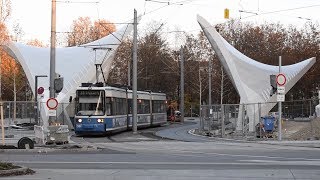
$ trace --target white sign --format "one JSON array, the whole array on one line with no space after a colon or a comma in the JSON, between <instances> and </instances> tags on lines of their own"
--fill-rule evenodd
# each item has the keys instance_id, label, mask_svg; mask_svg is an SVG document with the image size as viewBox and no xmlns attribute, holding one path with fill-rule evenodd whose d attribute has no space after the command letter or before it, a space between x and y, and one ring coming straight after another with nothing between
<instances>
[{"instance_id":1,"label":"white sign","mask_svg":"<svg viewBox=\"0 0 320 180\"><path fill-rule=\"evenodd\" d=\"M283 94L278 94L277 97L277 102L284 102L285 100L285 95Z\"/></svg>"},{"instance_id":2,"label":"white sign","mask_svg":"<svg viewBox=\"0 0 320 180\"><path fill-rule=\"evenodd\" d=\"M56 116L56 110L54 109L49 109L48 111L48 115L51 116Z\"/></svg>"},{"instance_id":3,"label":"white sign","mask_svg":"<svg viewBox=\"0 0 320 180\"><path fill-rule=\"evenodd\" d=\"M283 86L278 86L277 89L277 93L280 94L285 94L285 87Z\"/></svg>"}]
</instances>

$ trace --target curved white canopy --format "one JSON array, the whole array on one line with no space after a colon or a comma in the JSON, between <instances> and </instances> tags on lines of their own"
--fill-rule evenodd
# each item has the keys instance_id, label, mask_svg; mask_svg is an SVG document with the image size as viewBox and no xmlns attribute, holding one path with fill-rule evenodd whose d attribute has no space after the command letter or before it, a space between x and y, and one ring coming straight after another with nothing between
<instances>
[{"instance_id":1,"label":"curved white canopy","mask_svg":"<svg viewBox=\"0 0 320 180\"><path fill-rule=\"evenodd\" d=\"M62 90L56 98L59 103L68 103L70 95L74 97L76 88L82 83L87 82L96 82L96 68L95 64L102 64L102 68L106 79L108 78L109 71L117 49L121 43L133 29L133 24L129 22L126 26L115 32L107 36L93 42L75 47L56 48L55 68L57 74L64 78L64 86ZM36 93L34 88L35 84L35 75L47 75L47 78L38 78L38 87L44 87L45 91L44 94L44 98L40 100L44 103L49 97L49 87L50 65L50 48L42 48L14 42L8 42L3 45L8 54L20 63L25 73L34 95ZM44 123L47 123L48 113L48 109L41 105L42 118ZM59 112L57 112L58 115L65 111L66 106L62 106ZM102 76L101 73L99 79Z\"/></svg>"},{"instance_id":2,"label":"curved white canopy","mask_svg":"<svg viewBox=\"0 0 320 180\"><path fill-rule=\"evenodd\" d=\"M76 47L72 47L56 48L56 73L60 74L64 79L64 88L57 98L59 102L65 102L68 98L75 90L75 88L84 82L95 82L95 63L99 63L103 62L104 72L106 78L108 77L109 69L116 51L121 42L132 30L132 24L128 24L128 25L113 33L105 37L93 42ZM14 42L9 42L3 46L9 54L20 63L26 75L32 90L34 94L35 76L38 75L47 75L49 78L38 78L38 86L41 86L45 88L45 96L48 96L50 69L50 48L44 48L36 47Z\"/></svg>"},{"instance_id":3,"label":"curved white canopy","mask_svg":"<svg viewBox=\"0 0 320 180\"><path fill-rule=\"evenodd\" d=\"M214 27L208 23L205 19L199 16L197 18L200 25L218 57L225 70L226 70L232 82L240 96L240 104L253 103L264 103L261 107L261 116L267 115L267 114L275 105L275 103L266 103L264 102L276 102L276 93L270 97L270 92L271 88L270 83L270 75L275 75L279 73L279 66L274 66L261 63L246 56L240 52L231 45L218 33ZM287 81L285 85L285 91L288 92L297 82L312 66L316 62L316 58L314 57L298 63L281 67L281 72L285 74L287 78ZM247 112L252 115L259 110L248 109ZM252 121L250 128L253 131L253 123Z\"/></svg>"}]
</instances>

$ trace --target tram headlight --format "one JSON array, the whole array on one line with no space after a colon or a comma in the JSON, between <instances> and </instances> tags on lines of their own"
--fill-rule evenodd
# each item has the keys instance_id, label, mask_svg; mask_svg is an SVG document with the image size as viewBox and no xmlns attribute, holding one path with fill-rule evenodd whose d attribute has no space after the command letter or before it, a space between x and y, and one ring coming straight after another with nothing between
<instances>
[{"instance_id":1,"label":"tram headlight","mask_svg":"<svg viewBox=\"0 0 320 180\"><path fill-rule=\"evenodd\" d=\"M97 119L98 124L99 123L103 123L105 121L102 119Z\"/></svg>"},{"instance_id":2,"label":"tram headlight","mask_svg":"<svg viewBox=\"0 0 320 180\"><path fill-rule=\"evenodd\" d=\"M77 120L79 124L80 123L82 122L82 119L79 119Z\"/></svg>"}]
</instances>

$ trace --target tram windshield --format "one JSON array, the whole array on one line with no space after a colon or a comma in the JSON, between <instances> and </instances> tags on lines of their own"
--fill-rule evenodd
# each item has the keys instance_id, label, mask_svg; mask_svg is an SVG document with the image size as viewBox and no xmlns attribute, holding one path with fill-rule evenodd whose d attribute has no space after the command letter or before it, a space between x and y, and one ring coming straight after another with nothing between
<instances>
[{"instance_id":1,"label":"tram windshield","mask_svg":"<svg viewBox=\"0 0 320 180\"><path fill-rule=\"evenodd\" d=\"M89 116L96 115L100 115L100 116L104 115L105 109L104 102L105 96L104 91L96 90L78 90L77 93L76 112L77 115Z\"/></svg>"}]
</instances>

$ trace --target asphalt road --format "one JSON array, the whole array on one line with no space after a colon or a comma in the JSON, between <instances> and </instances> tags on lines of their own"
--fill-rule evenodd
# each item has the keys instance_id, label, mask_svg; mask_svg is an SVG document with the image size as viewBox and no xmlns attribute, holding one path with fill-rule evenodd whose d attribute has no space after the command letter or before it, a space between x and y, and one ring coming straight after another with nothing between
<instances>
[{"instance_id":1,"label":"asphalt road","mask_svg":"<svg viewBox=\"0 0 320 180\"><path fill-rule=\"evenodd\" d=\"M6 179L75 179L79 180L86 179L146 179L150 180L167 179L181 179L185 180L204 179L302 179L319 179L320 171L319 148L300 147L254 143L250 143L223 141L215 141L211 139L207 141L196 141L195 139L183 141L162 139L151 136L143 136L150 130L145 130L145 132L134 136L129 133L120 134L114 137L80 137L74 139L98 148L95 150L63 150L33 152L23 151L7 151L0 154L1 161L8 161L34 169L37 173L33 175L2 178ZM170 136L179 136L180 139L185 133L194 123L189 123L186 128L184 125L179 125L169 128L160 128Z\"/></svg>"},{"instance_id":2,"label":"asphalt road","mask_svg":"<svg viewBox=\"0 0 320 180\"><path fill-rule=\"evenodd\" d=\"M203 179L246 179L250 178L259 179L319 179L320 167L319 150L314 148L292 147L287 147L272 145L233 143L218 143L172 142L151 141L147 142L136 142L116 143L100 144L101 150L81 152L59 151L45 153L15 152L9 152L0 154L0 160L13 162L17 164L29 167L36 170L37 174L29 176L4 178L7 179L49 179L85 179L89 178L102 179L127 179L131 177L138 179L194 179L197 175ZM107 178L103 176L110 173L113 174ZM137 172L143 172L141 175Z\"/></svg>"}]
</instances>

